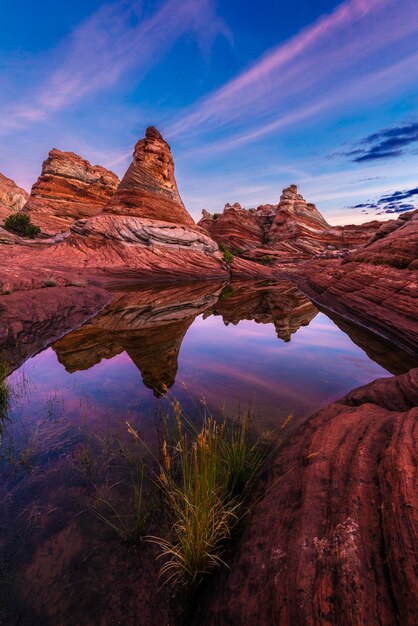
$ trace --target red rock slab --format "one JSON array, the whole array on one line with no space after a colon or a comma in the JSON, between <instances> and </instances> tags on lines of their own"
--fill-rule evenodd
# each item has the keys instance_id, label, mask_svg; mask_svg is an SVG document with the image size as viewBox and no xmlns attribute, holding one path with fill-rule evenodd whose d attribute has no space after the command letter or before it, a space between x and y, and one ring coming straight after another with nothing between
<instances>
[{"instance_id":1,"label":"red rock slab","mask_svg":"<svg viewBox=\"0 0 418 626\"><path fill-rule=\"evenodd\" d=\"M351 254L346 262L360 262L378 265L395 267L401 269L418 269L418 210L404 214L395 220L383 225L380 229L365 247Z\"/></svg>"},{"instance_id":2,"label":"red rock slab","mask_svg":"<svg viewBox=\"0 0 418 626\"><path fill-rule=\"evenodd\" d=\"M205 608L206 623L218 626L237 624L294 626L299 625L391 625L415 626L418 613L418 368L398 377L378 380L354 391L341 400L330 405L304 423L277 454L263 490L253 507L236 555Z\"/></svg>"},{"instance_id":3,"label":"red rock slab","mask_svg":"<svg viewBox=\"0 0 418 626\"><path fill-rule=\"evenodd\" d=\"M343 264L339 261L324 261L310 262L299 266L296 270L296 281L300 289L317 304L338 314L347 320L366 328L394 343L417 357L418 353L418 282L416 270L403 270L366 263L352 262Z\"/></svg>"},{"instance_id":4,"label":"red rock slab","mask_svg":"<svg viewBox=\"0 0 418 626\"><path fill-rule=\"evenodd\" d=\"M96 314L110 301L111 295L102 289L90 285L86 288L73 286L63 287L47 287L17 292L1 296L0 301L0 360L6 364L9 371L17 367L33 354L61 337L74 328L79 326Z\"/></svg>"}]
</instances>

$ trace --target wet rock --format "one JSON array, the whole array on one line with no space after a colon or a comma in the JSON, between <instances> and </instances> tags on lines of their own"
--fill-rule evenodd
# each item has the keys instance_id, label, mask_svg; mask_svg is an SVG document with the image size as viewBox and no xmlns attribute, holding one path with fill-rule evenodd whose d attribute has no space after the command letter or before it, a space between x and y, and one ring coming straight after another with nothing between
<instances>
[{"instance_id":1,"label":"wet rock","mask_svg":"<svg viewBox=\"0 0 418 626\"><path fill-rule=\"evenodd\" d=\"M403 624L411 626L416 623L418 588L417 568L418 564L418 502L416 461L418 454L416 428L418 417L418 368L400 377L379 380L351 392L344 398L330 405L305 422L277 454L264 488L254 504L236 556L205 607L206 624L292 625L297 624Z\"/></svg>"}]
</instances>

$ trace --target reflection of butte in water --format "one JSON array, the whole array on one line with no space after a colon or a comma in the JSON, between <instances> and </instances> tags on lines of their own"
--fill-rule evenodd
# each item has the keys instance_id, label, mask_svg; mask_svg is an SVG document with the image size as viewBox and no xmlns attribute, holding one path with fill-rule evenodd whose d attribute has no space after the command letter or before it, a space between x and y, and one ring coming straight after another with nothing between
<instances>
[{"instance_id":1,"label":"reflection of butte in water","mask_svg":"<svg viewBox=\"0 0 418 626\"><path fill-rule=\"evenodd\" d=\"M116 293L113 301L101 314L82 327L68 335L53 345L59 361L70 372L87 369L98 363L104 358L111 358L123 351L127 353L141 373L144 384L158 396L174 384L178 367L178 356L184 336L196 317L203 313L206 317L212 314L222 315L225 324L232 323L245 319L263 323L273 323L279 338L287 342L300 326L308 324L317 312L315 306L293 286L286 282L269 286L244 283L229 285L222 291L222 285L206 283L183 285L179 287L169 287L165 290L152 288L138 291L128 291Z\"/></svg>"}]
</instances>

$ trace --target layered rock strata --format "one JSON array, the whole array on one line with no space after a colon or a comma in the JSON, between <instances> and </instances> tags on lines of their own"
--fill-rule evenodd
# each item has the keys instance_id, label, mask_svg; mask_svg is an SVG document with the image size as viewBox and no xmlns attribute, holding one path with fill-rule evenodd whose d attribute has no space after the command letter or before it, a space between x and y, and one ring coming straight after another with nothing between
<instances>
[{"instance_id":1,"label":"layered rock strata","mask_svg":"<svg viewBox=\"0 0 418 626\"><path fill-rule=\"evenodd\" d=\"M242 320L251 320L263 324L273 324L278 338L288 343L301 326L307 326L318 313L316 308L293 284L286 281L277 281L273 284L267 285L260 283L249 285L245 282L231 283L227 285L213 311L213 315L221 315L225 324L237 324Z\"/></svg>"},{"instance_id":2,"label":"layered rock strata","mask_svg":"<svg viewBox=\"0 0 418 626\"><path fill-rule=\"evenodd\" d=\"M378 220L359 225L335 226L329 225L314 204L308 203L298 191L295 184L284 189L277 205L262 205L255 209L244 209L237 203L233 205L226 205L222 214L211 214L204 210L199 224L216 241L223 244L233 251L240 251L255 258L271 253L274 260L295 260L312 257L325 252L329 254L334 250L343 250L355 248L365 244L381 225Z\"/></svg>"},{"instance_id":3,"label":"layered rock strata","mask_svg":"<svg viewBox=\"0 0 418 626\"><path fill-rule=\"evenodd\" d=\"M322 410L301 426L277 455L264 486L253 507L236 555L205 608L206 624L248 624L254 626L308 624L380 624L387 626L395 624L415 625L418 608L418 479L416 462L418 455L418 368L396 378L381 379L358 389Z\"/></svg>"},{"instance_id":4,"label":"layered rock strata","mask_svg":"<svg viewBox=\"0 0 418 626\"><path fill-rule=\"evenodd\" d=\"M194 226L194 222L185 208L180 196L174 174L174 161L169 146L155 127L147 127L144 138L138 141L134 149L133 160L122 180L115 194L107 204L103 212L115 215L120 215L138 218L153 219L173 223L180 225Z\"/></svg>"},{"instance_id":5,"label":"layered rock strata","mask_svg":"<svg viewBox=\"0 0 418 626\"><path fill-rule=\"evenodd\" d=\"M389 226L385 225L364 248L349 255L345 261L325 261L308 263L296 271L296 281L304 292L318 304L386 338L410 353L413 357L418 358L418 286L416 269L418 260L418 211L404 217Z\"/></svg>"},{"instance_id":6,"label":"layered rock strata","mask_svg":"<svg viewBox=\"0 0 418 626\"><path fill-rule=\"evenodd\" d=\"M126 352L141 373L144 384L158 396L165 392L174 384L178 367L178 356L185 333L198 315L214 305L222 288L219 284L200 283L160 289L152 288L116 293L111 304L102 313L87 324L55 343L53 347L60 361L69 372L87 369L98 363L104 358L111 358L122 351Z\"/></svg>"},{"instance_id":7,"label":"layered rock strata","mask_svg":"<svg viewBox=\"0 0 418 626\"><path fill-rule=\"evenodd\" d=\"M87 268L95 268L100 272L135 276L138 281L149 280L199 279L204 278L224 279L228 274L216 243L201 229L196 226L184 207L177 189L174 173L173 158L169 147L155 128L149 127L144 139L136 143L133 160L117 191L101 213L88 219L79 220L71 228L71 236L63 243L53 247L45 254L52 262L62 265L69 263Z\"/></svg>"},{"instance_id":8,"label":"layered rock strata","mask_svg":"<svg viewBox=\"0 0 418 626\"><path fill-rule=\"evenodd\" d=\"M79 286L57 287L32 289L28 292L19 292L1 296L0 306L0 362L6 365L10 371L18 367L31 356L99 312L109 301L111 297L109 293L99 288L91 286L87 289Z\"/></svg>"},{"instance_id":9,"label":"layered rock strata","mask_svg":"<svg viewBox=\"0 0 418 626\"><path fill-rule=\"evenodd\" d=\"M41 174L32 188L31 193L24 207L24 211L30 214L32 222L40 227L43 233L50 235L65 230L78 219L93 216L100 212L115 192L119 184L119 180L116 174L98 165L92 165L86 160L72 152L63 152L57 149L52 149L43 164Z\"/></svg>"},{"instance_id":10,"label":"layered rock strata","mask_svg":"<svg viewBox=\"0 0 418 626\"><path fill-rule=\"evenodd\" d=\"M21 188L12 180L0 173L0 220L4 219L14 212L21 210L25 204L29 195L25 190Z\"/></svg>"}]
</instances>

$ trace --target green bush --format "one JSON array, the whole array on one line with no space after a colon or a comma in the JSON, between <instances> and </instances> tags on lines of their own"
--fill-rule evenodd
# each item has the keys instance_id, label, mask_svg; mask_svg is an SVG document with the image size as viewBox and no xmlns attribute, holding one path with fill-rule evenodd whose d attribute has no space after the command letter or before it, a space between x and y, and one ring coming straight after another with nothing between
<instances>
[{"instance_id":1,"label":"green bush","mask_svg":"<svg viewBox=\"0 0 418 626\"><path fill-rule=\"evenodd\" d=\"M261 256L260 263L267 266L271 264L273 260L273 259L270 255L266 255L262 257Z\"/></svg>"},{"instance_id":2,"label":"green bush","mask_svg":"<svg viewBox=\"0 0 418 626\"><path fill-rule=\"evenodd\" d=\"M233 263L234 259L234 255L224 244L220 243L218 244L220 250L223 254L224 261L229 265Z\"/></svg>"},{"instance_id":3,"label":"green bush","mask_svg":"<svg viewBox=\"0 0 418 626\"><path fill-rule=\"evenodd\" d=\"M20 212L16 212L7 217L4 224L5 229L9 231L22 237L33 239L40 232L40 228L32 224L30 217L28 214Z\"/></svg>"}]
</instances>

